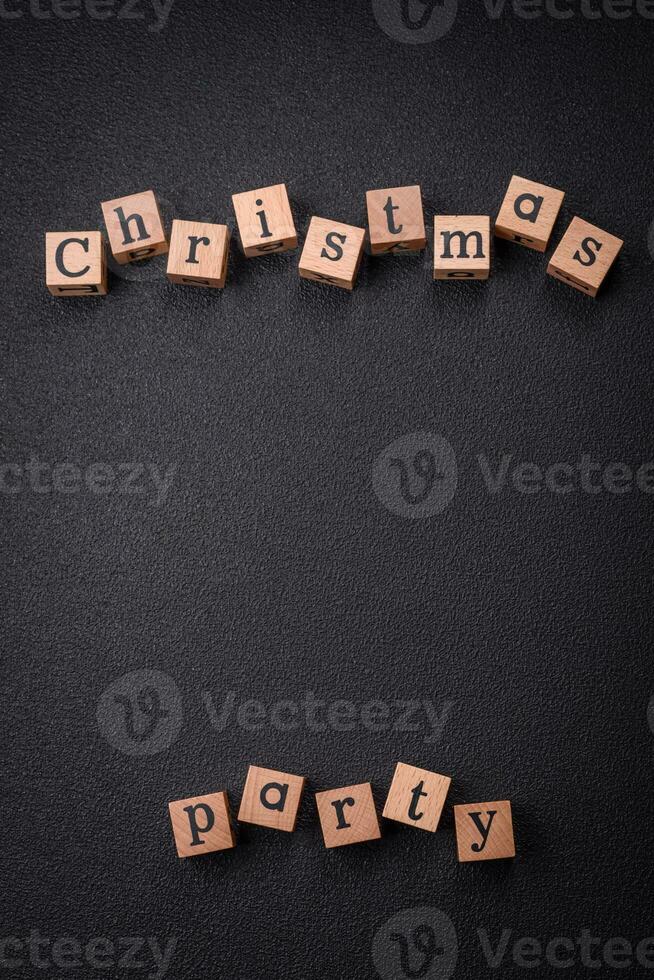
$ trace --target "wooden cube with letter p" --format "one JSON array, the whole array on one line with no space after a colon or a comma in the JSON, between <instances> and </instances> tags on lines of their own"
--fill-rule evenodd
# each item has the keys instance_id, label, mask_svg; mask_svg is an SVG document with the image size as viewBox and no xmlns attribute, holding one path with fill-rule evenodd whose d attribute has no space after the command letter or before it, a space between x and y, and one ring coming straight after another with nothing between
<instances>
[{"instance_id":1,"label":"wooden cube with letter p","mask_svg":"<svg viewBox=\"0 0 654 980\"><path fill-rule=\"evenodd\" d=\"M490 274L490 218L486 216L434 216L434 255L433 278L437 280L478 279L487 279Z\"/></svg>"},{"instance_id":2,"label":"wooden cube with letter p","mask_svg":"<svg viewBox=\"0 0 654 980\"><path fill-rule=\"evenodd\" d=\"M178 856L182 858L233 848L235 843L230 821L229 804L226 792L218 792L202 796L173 801L168 804L169 810Z\"/></svg>"},{"instance_id":3,"label":"wooden cube with letter p","mask_svg":"<svg viewBox=\"0 0 654 980\"><path fill-rule=\"evenodd\" d=\"M426 240L421 190L417 184L412 186L368 191L366 195L371 253L376 254L418 251L425 247Z\"/></svg>"},{"instance_id":4,"label":"wooden cube with letter p","mask_svg":"<svg viewBox=\"0 0 654 980\"><path fill-rule=\"evenodd\" d=\"M172 226L166 276L174 283L218 288L224 287L226 278L230 236L228 227L224 225L186 221L175 219Z\"/></svg>"},{"instance_id":5,"label":"wooden cube with letter p","mask_svg":"<svg viewBox=\"0 0 654 980\"><path fill-rule=\"evenodd\" d=\"M322 792L316 794L316 801L326 849L380 838L381 834L370 784L365 783Z\"/></svg>"},{"instance_id":6,"label":"wooden cube with letter p","mask_svg":"<svg viewBox=\"0 0 654 980\"><path fill-rule=\"evenodd\" d=\"M450 777L398 762L382 815L386 818L432 832L436 831L451 782Z\"/></svg>"},{"instance_id":7,"label":"wooden cube with letter p","mask_svg":"<svg viewBox=\"0 0 654 980\"><path fill-rule=\"evenodd\" d=\"M248 772L238 815L239 821L255 824L289 832L294 831L301 798L306 778L286 773L254 766L250 766Z\"/></svg>"},{"instance_id":8,"label":"wooden cube with letter p","mask_svg":"<svg viewBox=\"0 0 654 980\"><path fill-rule=\"evenodd\" d=\"M591 296L595 296L622 247L622 240L592 225L576 216L571 223L550 259L547 270L548 274Z\"/></svg>"},{"instance_id":9,"label":"wooden cube with letter p","mask_svg":"<svg viewBox=\"0 0 654 980\"><path fill-rule=\"evenodd\" d=\"M545 251L564 198L564 192L543 184L537 183L514 175L511 180L496 220L494 232L496 237L513 241L540 252Z\"/></svg>"},{"instance_id":10,"label":"wooden cube with letter p","mask_svg":"<svg viewBox=\"0 0 654 980\"><path fill-rule=\"evenodd\" d=\"M157 201L153 191L143 192L101 203L110 245L114 257L120 265L168 252L168 245Z\"/></svg>"},{"instance_id":11,"label":"wooden cube with letter p","mask_svg":"<svg viewBox=\"0 0 654 980\"><path fill-rule=\"evenodd\" d=\"M299 264L299 273L301 277L351 290L354 286L358 272L363 252L365 233L363 229L345 224L313 216L310 223Z\"/></svg>"},{"instance_id":12,"label":"wooden cube with letter p","mask_svg":"<svg viewBox=\"0 0 654 980\"><path fill-rule=\"evenodd\" d=\"M515 857L515 848L513 832L511 806L510 801L495 801L454 806L454 811L458 858L459 862L467 862L511 858Z\"/></svg>"},{"instance_id":13,"label":"wooden cube with letter p","mask_svg":"<svg viewBox=\"0 0 654 980\"><path fill-rule=\"evenodd\" d=\"M101 233L97 230L83 232L48 232L45 239L46 249L46 286L53 296L91 296L106 295L108 291L105 249Z\"/></svg>"},{"instance_id":14,"label":"wooden cube with letter p","mask_svg":"<svg viewBox=\"0 0 654 980\"><path fill-rule=\"evenodd\" d=\"M285 184L279 184L268 187L234 194L232 200L238 227L242 249L246 257L254 257L274 252L282 252L294 249L297 245L297 235Z\"/></svg>"}]
</instances>

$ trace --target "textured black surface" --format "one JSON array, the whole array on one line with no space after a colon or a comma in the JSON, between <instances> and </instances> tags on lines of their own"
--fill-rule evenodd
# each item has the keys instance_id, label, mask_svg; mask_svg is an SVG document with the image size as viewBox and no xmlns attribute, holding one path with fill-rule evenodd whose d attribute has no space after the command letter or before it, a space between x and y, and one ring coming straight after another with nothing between
<instances>
[{"instance_id":1,"label":"textured black surface","mask_svg":"<svg viewBox=\"0 0 654 980\"><path fill-rule=\"evenodd\" d=\"M654 735L647 724L652 640L651 534L653 497L642 492L488 493L476 459L577 463L583 454L636 467L653 458L651 397L652 261L646 244L651 213L652 20L488 16L481 5L462 8L448 36L423 44L404 44L381 31L369 3L176 3L158 34L140 20L1 18L3 92L2 379L4 463L142 464L176 468L170 491L158 507L153 494L39 492L5 468L2 513L4 598L2 936L94 937L178 937L168 976L179 978L374 978L373 939L382 924L401 909L432 906L452 919L458 939L457 977L492 976L477 931L524 937L624 936L635 944L650 933ZM354 294L299 280L296 254L245 261L234 239L224 294L167 284L164 259L123 271L104 300L56 300L44 290L42 237L45 230L100 228L100 201L154 187L167 216L233 222L230 193L286 180L301 237L312 213L362 224L365 189L419 182L427 213L496 213L512 172L567 190L554 242L575 213L626 239L623 254L596 302L545 276L546 257L499 241L487 284L433 284L429 257L365 259ZM323 849L312 791L370 779L380 806L399 759L454 775L450 802L511 798L519 857L511 864L457 865L450 805L436 836L385 823L382 842L332 851ZM250 761L310 776L296 835L241 827L236 851L188 862L175 858L166 801L226 787L235 808ZM307 690L327 701L426 699L450 710L438 741L421 715L420 731L310 729L211 727L204 701L302 701ZM417 430L441 434L452 446L458 462L458 489L447 509L424 520L400 517L384 507L373 489L373 463L388 444ZM165 671L180 689L182 728L168 749L140 759L117 749L95 717L108 685L143 667ZM62 970L46 951L52 975L145 976L152 967ZM15 976L45 975L22 949ZM586 974L577 963L563 972L543 962L531 975ZM520 975L508 949L501 972Z\"/></svg>"}]
</instances>

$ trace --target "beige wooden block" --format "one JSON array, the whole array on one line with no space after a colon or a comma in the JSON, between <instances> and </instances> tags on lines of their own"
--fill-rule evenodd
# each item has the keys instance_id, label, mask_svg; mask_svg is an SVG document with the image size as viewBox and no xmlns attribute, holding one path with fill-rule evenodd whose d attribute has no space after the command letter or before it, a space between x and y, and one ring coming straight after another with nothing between
<instances>
[{"instance_id":1,"label":"beige wooden block","mask_svg":"<svg viewBox=\"0 0 654 980\"><path fill-rule=\"evenodd\" d=\"M219 288L225 287L229 250L230 233L226 225L186 221L175 219L172 224L166 275L173 283Z\"/></svg>"},{"instance_id":2,"label":"beige wooden block","mask_svg":"<svg viewBox=\"0 0 654 980\"><path fill-rule=\"evenodd\" d=\"M365 234L364 229L313 216L310 223L299 264L299 273L301 277L351 290L355 283L363 252Z\"/></svg>"},{"instance_id":3,"label":"beige wooden block","mask_svg":"<svg viewBox=\"0 0 654 980\"><path fill-rule=\"evenodd\" d=\"M490 218L486 216L434 216L434 255L433 276L434 280L487 279L490 273Z\"/></svg>"},{"instance_id":4,"label":"beige wooden block","mask_svg":"<svg viewBox=\"0 0 654 980\"><path fill-rule=\"evenodd\" d=\"M114 257L119 264L125 264L129 262L151 257L169 251L157 200L152 190L101 203L110 246Z\"/></svg>"},{"instance_id":5,"label":"beige wooden block","mask_svg":"<svg viewBox=\"0 0 654 980\"><path fill-rule=\"evenodd\" d=\"M254 257L274 252L282 252L294 249L297 245L297 235L285 184L279 184L268 187L240 193L231 196L238 226L242 249L246 257Z\"/></svg>"},{"instance_id":6,"label":"beige wooden block","mask_svg":"<svg viewBox=\"0 0 654 980\"><path fill-rule=\"evenodd\" d=\"M326 849L370 840L379 839L381 835L370 783L365 783L322 792L316 794L316 801Z\"/></svg>"},{"instance_id":7,"label":"beige wooden block","mask_svg":"<svg viewBox=\"0 0 654 980\"><path fill-rule=\"evenodd\" d=\"M366 196L371 253L376 254L411 251L419 251L425 247L426 240L421 190L417 184L411 186L367 191Z\"/></svg>"},{"instance_id":8,"label":"beige wooden block","mask_svg":"<svg viewBox=\"0 0 654 980\"><path fill-rule=\"evenodd\" d=\"M592 225L578 217L574 217L571 223L550 259L547 270L548 274L591 296L596 296L599 289L623 244L622 240Z\"/></svg>"},{"instance_id":9,"label":"beige wooden block","mask_svg":"<svg viewBox=\"0 0 654 980\"><path fill-rule=\"evenodd\" d=\"M436 831L451 782L450 777L398 762L383 811L385 818L432 832Z\"/></svg>"},{"instance_id":10,"label":"beige wooden block","mask_svg":"<svg viewBox=\"0 0 654 980\"><path fill-rule=\"evenodd\" d=\"M225 791L169 802L169 810L178 856L182 858L205 854L235 847L235 842L230 820L228 796Z\"/></svg>"},{"instance_id":11,"label":"beige wooden block","mask_svg":"<svg viewBox=\"0 0 654 980\"><path fill-rule=\"evenodd\" d=\"M294 832L301 798L306 778L282 772L250 765L243 791L238 817L240 821L289 832Z\"/></svg>"},{"instance_id":12,"label":"beige wooden block","mask_svg":"<svg viewBox=\"0 0 654 980\"><path fill-rule=\"evenodd\" d=\"M46 285L51 294L58 296L93 296L106 295L108 291L105 248L100 231L47 232L45 237L46 251Z\"/></svg>"},{"instance_id":13,"label":"beige wooden block","mask_svg":"<svg viewBox=\"0 0 654 980\"><path fill-rule=\"evenodd\" d=\"M514 241L540 252L545 251L565 195L560 190L513 175L495 223L495 235L500 238Z\"/></svg>"},{"instance_id":14,"label":"beige wooden block","mask_svg":"<svg viewBox=\"0 0 654 980\"><path fill-rule=\"evenodd\" d=\"M515 857L515 849L512 823L511 806L509 801L494 801L453 806L454 811L458 857L459 862L480 861Z\"/></svg>"}]
</instances>

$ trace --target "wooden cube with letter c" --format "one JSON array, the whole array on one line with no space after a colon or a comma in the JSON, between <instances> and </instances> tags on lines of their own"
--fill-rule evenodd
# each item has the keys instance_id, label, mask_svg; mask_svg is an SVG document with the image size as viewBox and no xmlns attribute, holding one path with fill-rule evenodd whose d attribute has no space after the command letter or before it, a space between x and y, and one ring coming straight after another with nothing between
<instances>
[{"instance_id":1,"label":"wooden cube with letter c","mask_svg":"<svg viewBox=\"0 0 654 980\"><path fill-rule=\"evenodd\" d=\"M368 191L366 197L371 254L377 254L419 251L425 247L426 240L421 190L417 184L412 186Z\"/></svg>"},{"instance_id":2,"label":"wooden cube with letter c","mask_svg":"<svg viewBox=\"0 0 654 980\"><path fill-rule=\"evenodd\" d=\"M120 265L168 252L168 245L157 201L153 191L152 190L104 202L101 204L110 245L113 256Z\"/></svg>"},{"instance_id":3,"label":"wooden cube with letter c","mask_svg":"<svg viewBox=\"0 0 654 980\"><path fill-rule=\"evenodd\" d=\"M547 270L548 274L591 296L595 296L622 247L623 241L616 237L575 216L550 259Z\"/></svg>"},{"instance_id":4,"label":"wooden cube with letter c","mask_svg":"<svg viewBox=\"0 0 654 980\"><path fill-rule=\"evenodd\" d=\"M229 805L227 793L223 791L202 796L173 801L168 804L169 810L178 856L182 858L233 848L235 843L230 821Z\"/></svg>"},{"instance_id":5,"label":"wooden cube with letter c","mask_svg":"<svg viewBox=\"0 0 654 980\"><path fill-rule=\"evenodd\" d=\"M316 802L326 849L380 838L381 834L370 784L365 783L322 792L316 794Z\"/></svg>"},{"instance_id":6,"label":"wooden cube with letter c","mask_svg":"<svg viewBox=\"0 0 654 980\"><path fill-rule=\"evenodd\" d=\"M386 818L432 832L436 831L451 782L450 777L398 762L382 815Z\"/></svg>"},{"instance_id":7,"label":"wooden cube with letter c","mask_svg":"<svg viewBox=\"0 0 654 980\"><path fill-rule=\"evenodd\" d=\"M434 255L433 278L439 280L487 279L490 274L490 218L486 216L434 216Z\"/></svg>"},{"instance_id":8,"label":"wooden cube with letter c","mask_svg":"<svg viewBox=\"0 0 654 980\"><path fill-rule=\"evenodd\" d=\"M105 249L100 231L73 232L47 232L45 241L46 247L46 286L53 296L91 296L106 295L108 291Z\"/></svg>"},{"instance_id":9,"label":"wooden cube with letter c","mask_svg":"<svg viewBox=\"0 0 654 980\"><path fill-rule=\"evenodd\" d=\"M454 806L454 811L458 858L459 862L467 862L511 858L515 857L515 848L513 832L511 806L510 801L495 801Z\"/></svg>"},{"instance_id":10,"label":"wooden cube with letter c","mask_svg":"<svg viewBox=\"0 0 654 980\"><path fill-rule=\"evenodd\" d=\"M238 821L250 823L289 832L294 831L301 799L306 778L282 772L250 765L248 772L238 815Z\"/></svg>"},{"instance_id":11,"label":"wooden cube with letter c","mask_svg":"<svg viewBox=\"0 0 654 980\"><path fill-rule=\"evenodd\" d=\"M494 232L496 237L513 241L540 252L545 251L564 197L564 192L543 184L537 183L514 175L511 180L496 220Z\"/></svg>"},{"instance_id":12,"label":"wooden cube with letter c","mask_svg":"<svg viewBox=\"0 0 654 980\"><path fill-rule=\"evenodd\" d=\"M228 227L224 225L186 221L175 219L172 225L167 267L167 276L173 283L218 288L224 287L226 278L230 236Z\"/></svg>"},{"instance_id":13,"label":"wooden cube with letter c","mask_svg":"<svg viewBox=\"0 0 654 980\"><path fill-rule=\"evenodd\" d=\"M364 229L313 216L310 223L299 264L299 273L301 277L351 290L355 283L363 252L365 234Z\"/></svg>"},{"instance_id":14,"label":"wooden cube with letter c","mask_svg":"<svg viewBox=\"0 0 654 980\"><path fill-rule=\"evenodd\" d=\"M232 200L238 227L242 249L246 257L253 257L292 250L297 247L297 235L285 184L279 184L268 187L234 194Z\"/></svg>"}]
</instances>

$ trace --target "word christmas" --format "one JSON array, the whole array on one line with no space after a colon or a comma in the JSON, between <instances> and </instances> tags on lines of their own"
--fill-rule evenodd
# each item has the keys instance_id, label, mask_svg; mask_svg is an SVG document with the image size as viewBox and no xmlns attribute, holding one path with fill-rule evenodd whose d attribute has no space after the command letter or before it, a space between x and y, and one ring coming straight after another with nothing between
<instances>
[{"instance_id":1,"label":"word christmas","mask_svg":"<svg viewBox=\"0 0 654 980\"><path fill-rule=\"evenodd\" d=\"M168 242L154 192L148 191L105 202L101 205L113 258L121 264L168 252L167 275L176 284L222 288L226 281L230 234L227 225L175 219ZM46 285L54 296L106 295L108 291L104 240L100 231L46 232ZM232 198L242 249L247 258L296 249L298 238L285 184L235 194ZM318 217L311 218L299 263L299 275L304 278L353 290L364 250L365 229ZM434 280L488 279L491 267L490 248L491 226L490 216L434 216ZM421 192L419 185L366 192L371 254L419 251L427 246ZM549 261L547 273L594 297L624 242L575 216ZM513 176L494 226L494 235L545 252L565 194L561 190Z\"/></svg>"},{"instance_id":2,"label":"word christmas","mask_svg":"<svg viewBox=\"0 0 654 980\"><path fill-rule=\"evenodd\" d=\"M178 856L182 858L233 848L236 844L231 824L227 793L223 791L168 803ZM303 777L250 765L243 791L238 817L239 821L289 832L294 831L305 781ZM453 806L459 863L515 857L510 801L494 801ZM398 762L383 811L383 817L434 833L437 829L451 781L449 777ZM381 833L370 784L364 783L316 793L316 801L325 847L330 848L378 839Z\"/></svg>"}]
</instances>

